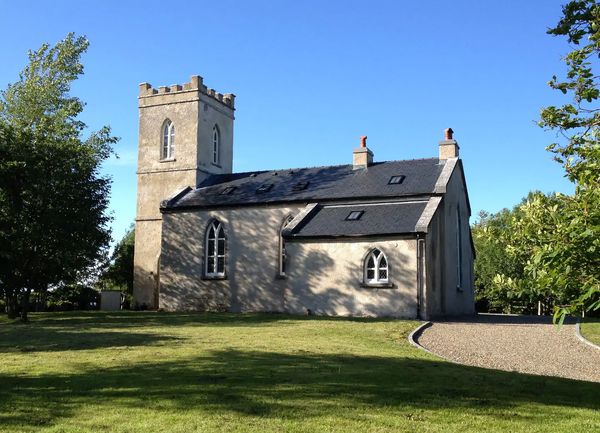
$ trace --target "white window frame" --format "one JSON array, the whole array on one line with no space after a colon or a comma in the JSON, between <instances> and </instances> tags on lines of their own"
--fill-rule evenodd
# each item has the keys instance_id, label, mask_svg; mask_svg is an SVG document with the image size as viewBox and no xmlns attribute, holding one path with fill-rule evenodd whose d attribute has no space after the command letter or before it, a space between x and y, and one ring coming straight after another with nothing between
<instances>
[{"instance_id":1,"label":"white window frame","mask_svg":"<svg viewBox=\"0 0 600 433\"><path fill-rule=\"evenodd\" d=\"M367 255L364 260L364 283L368 285L373 285L388 284L390 280L389 275L389 263L387 257L384 252L377 248L373 248ZM379 274L381 270L386 270L386 278L380 278ZM369 278L368 273L372 270L373 272L373 278ZM373 266L369 266L369 262L372 257L373 261ZM383 258L385 261L385 265L381 265L381 261Z\"/></svg>"},{"instance_id":2,"label":"white window frame","mask_svg":"<svg viewBox=\"0 0 600 433\"><path fill-rule=\"evenodd\" d=\"M281 226L279 233L279 266L278 268L280 277L286 277L286 269L287 257L288 259L286 248L285 241L282 234L284 229L289 225L294 218L291 214L285 218L285 219Z\"/></svg>"},{"instance_id":3,"label":"white window frame","mask_svg":"<svg viewBox=\"0 0 600 433\"><path fill-rule=\"evenodd\" d=\"M161 160L168 160L174 158L175 136L175 130L173 122L167 119L164 123L162 128L161 149Z\"/></svg>"},{"instance_id":4,"label":"white window frame","mask_svg":"<svg viewBox=\"0 0 600 433\"><path fill-rule=\"evenodd\" d=\"M206 277L213 278L225 277L226 259L226 255L227 249L225 231L223 225L217 220L211 222L206 231L205 240L205 248L204 273ZM219 255L219 244L221 241L223 245L223 253ZM222 259L223 264L222 269L218 268L219 259ZM212 258L212 267L209 267L209 263ZM210 249L210 241L213 241L213 245ZM211 237L211 231L215 235Z\"/></svg>"},{"instance_id":5,"label":"white window frame","mask_svg":"<svg viewBox=\"0 0 600 433\"><path fill-rule=\"evenodd\" d=\"M213 164L219 165L220 161L220 131L218 125L215 124L213 128L213 135L212 139L213 147Z\"/></svg>"}]
</instances>

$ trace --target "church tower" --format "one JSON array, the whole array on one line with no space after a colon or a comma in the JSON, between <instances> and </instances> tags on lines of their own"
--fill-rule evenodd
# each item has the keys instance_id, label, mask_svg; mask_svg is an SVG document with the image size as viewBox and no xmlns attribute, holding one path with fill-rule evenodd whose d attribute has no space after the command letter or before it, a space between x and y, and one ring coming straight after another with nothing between
<instances>
[{"instance_id":1,"label":"church tower","mask_svg":"<svg viewBox=\"0 0 600 433\"><path fill-rule=\"evenodd\" d=\"M214 89L207 89L201 76L192 76L190 82L180 85L162 86L157 90L147 83L140 84L138 103L139 109L139 130L137 184L137 208L135 226L134 287L134 305L140 308L158 308L159 263L161 247L161 223L160 202L173 196L186 187L195 187L210 174L232 173L233 148L234 95L217 93Z\"/></svg>"}]
</instances>

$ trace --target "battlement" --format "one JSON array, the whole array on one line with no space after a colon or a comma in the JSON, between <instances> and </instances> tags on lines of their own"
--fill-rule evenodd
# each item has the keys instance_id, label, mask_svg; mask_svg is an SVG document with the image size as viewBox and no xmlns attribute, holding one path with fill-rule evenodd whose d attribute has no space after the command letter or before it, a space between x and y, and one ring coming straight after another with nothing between
<instances>
[{"instance_id":1,"label":"battlement","mask_svg":"<svg viewBox=\"0 0 600 433\"><path fill-rule=\"evenodd\" d=\"M209 88L203 84L203 77L196 75L191 77L190 82L186 83L182 85L178 84L174 84L170 86L161 86L157 89L152 87L152 85L148 83L141 83L139 86L139 97L142 98L171 94L195 91L198 91L233 109L234 109L235 95L231 93L220 94L213 89Z\"/></svg>"}]
</instances>

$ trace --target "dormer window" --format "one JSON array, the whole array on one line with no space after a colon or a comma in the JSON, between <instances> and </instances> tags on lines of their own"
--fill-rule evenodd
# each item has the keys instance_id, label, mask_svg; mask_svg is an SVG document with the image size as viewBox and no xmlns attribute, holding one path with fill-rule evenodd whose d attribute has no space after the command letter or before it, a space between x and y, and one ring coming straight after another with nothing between
<instances>
[{"instance_id":1,"label":"dormer window","mask_svg":"<svg viewBox=\"0 0 600 433\"><path fill-rule=\"evenodd\" d=\"M162 134L161 157L162 160L166 160L174 158L175 135L175 131L174 124L170 120L166 120L164 124Z\"/></svg>"},{"instance_id":2,"label":"dormer window","mask_svg":"<svg viewBox=\"0 0 600 433\"><path fill-rule=\"evenodd\" d=\"M220 134L219 129L217 125L214 125L213 130L213 134L212 138L213 144L213 164L214 164L218 165L220 160Z\"/></svg>"}]
</instances>

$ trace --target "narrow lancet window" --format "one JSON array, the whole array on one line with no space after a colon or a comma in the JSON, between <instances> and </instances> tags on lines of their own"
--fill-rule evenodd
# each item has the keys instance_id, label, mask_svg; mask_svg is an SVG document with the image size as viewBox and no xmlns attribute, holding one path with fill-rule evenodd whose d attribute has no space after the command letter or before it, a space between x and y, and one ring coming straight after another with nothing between
<instances>
[{"instance_id":1,"label":"narrow lancet window","mask_svg":"<svg viewBox=\"0 0 600 433\"><path fill-rule=\"evenodd\" d=\"M206 233L205 258L205 275L208 277L221 277L225 276L226 239L224 229L221 223L217 221L213 221L210 225Z\"/></svg>"}]
</instances>

